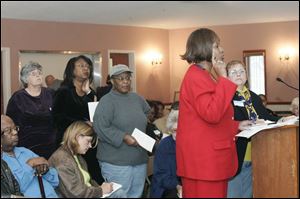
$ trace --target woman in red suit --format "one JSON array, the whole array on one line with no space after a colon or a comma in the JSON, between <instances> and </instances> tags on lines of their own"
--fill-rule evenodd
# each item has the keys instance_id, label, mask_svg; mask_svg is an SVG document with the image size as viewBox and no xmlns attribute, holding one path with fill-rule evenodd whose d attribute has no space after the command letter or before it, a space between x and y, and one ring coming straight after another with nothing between
<instances>
[{"instance_id":1,"label":"woman in red suit","mask_svg":"<svg viewBox=\"0 0 300 199\"><path fill-rule=\"evenodd\" d=\"M195 31L189 36L186 46L186 53L182 55L182 59L187 61L191 65L186 73L181 86L180 93L180 98L179 117L176 146L177 174L182 177L183 191L183 197L226 197L227 191L227 180L236 173L237 167L237 158L235 144L235 136L239 129L243 130L252 122L248 121L243 121L239 123L233 120L234 116L233 109L231 102L236 90L236 85L227 78L226 65L223 61L224 57L224 53L223 49L220 45L220 40L216 33L211 30L202 28Z\"/></svg>"}]
</instances>

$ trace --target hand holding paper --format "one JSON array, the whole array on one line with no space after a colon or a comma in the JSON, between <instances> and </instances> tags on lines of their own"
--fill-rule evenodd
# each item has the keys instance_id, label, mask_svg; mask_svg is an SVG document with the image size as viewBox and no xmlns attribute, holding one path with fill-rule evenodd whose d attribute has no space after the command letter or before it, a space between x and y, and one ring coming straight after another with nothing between
<instances>
[{"instance_id":1,"label":"hand holding paper","mask_svg":"<svg viewBox=\"0 0 300 199\"><path fill-rule=\"evenodd\" d=\"M114 182L112 182L112 191L111 192L107 194L102 194L104 195L100 198L105 198L109 196L116 191L122 187L122 185Z\"/></svg>"},{"instance_id":2,"label":"hand holding paper","mask_svg":"<svg viewBox=\"0 0 300 199\"><path fill-rule=\"evenodd\" d=\"M135 128L132 134L132 135L136 140L140 146L147 150L147 151L152 152L153 147L155 143L155 139L152 138L143 132L136 128Z\"/></svg>"},{"instance_id":3,"label":"hand holding paper","mask_svg":"<svg viewBox=\"0 0 300 199\"><path fill-rule=\"evenodd\" d=\"M123 139L123 140L127 145L132 146L137 146L138 144L135 138L132 136L128 134L126 134Z\"/></svg>"}]
</instances>

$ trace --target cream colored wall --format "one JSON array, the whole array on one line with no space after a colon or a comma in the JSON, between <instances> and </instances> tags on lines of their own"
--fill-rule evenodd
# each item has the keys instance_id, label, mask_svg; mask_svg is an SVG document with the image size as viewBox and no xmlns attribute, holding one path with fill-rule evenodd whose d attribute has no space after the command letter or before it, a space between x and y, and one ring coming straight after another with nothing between
<instances>
[{"instance_id":1,"label":"cream colored wall","mask_svg":"<svg viewBox=\"0 0 300 199\"><path fill-rule=\"evenodd\" d=\"M266 58L267 88L266 88L268 100L272 102L290 102L294 97L299 95L299 92L295 91L276 81L276 77L280 77L288 83L297 87L299 84L299 21L293 21L291 22L283 22L239 25L217 26L208 27L216 32L219 36L221 40L221 45L225 51L225 61L227 62L233 59L237 59L242 60L242 54L243 50L249 50L266 49ZM179 90L182 79L188 67L188 64L180 59L179 55L183 54L185 50L186 41L190 33L198 28L191 28L187 29L169 30L170 48L170 65L171 93L176 90ZM291 59L288 67L282 65L279 60L278 51L281 47L292 46L295 50L295 54Z\"/></svg>"},{"instance_id":2,"label":"cream colored wall","mask_svg":"<svg viewBox=\"0 0 300 199\"><path fill-rule=\"evenodd\" d=\"M135 52L135 64L137 81L136 82L137 92L146 98L160 100L166 103L170 101L169 53L169 39L167 30L148 28L141 28L90 24L70 23L44 22L37 21L23 20L1 19L1 46L10 48L11 56L11 71L13 71L11 75L12 92L16 91L19 87L18 83L19 75L17 71L19 71L18 64L19 60L18 53L21 50L59 51L66 51L101 52L103 64L102 65L102 76L106 77L108 70L108 50L123 50ZM163 55L162 65L153 67L149 61L145 59L146 54L151 51L155 51Z\"/></svg>"}]
</instances>

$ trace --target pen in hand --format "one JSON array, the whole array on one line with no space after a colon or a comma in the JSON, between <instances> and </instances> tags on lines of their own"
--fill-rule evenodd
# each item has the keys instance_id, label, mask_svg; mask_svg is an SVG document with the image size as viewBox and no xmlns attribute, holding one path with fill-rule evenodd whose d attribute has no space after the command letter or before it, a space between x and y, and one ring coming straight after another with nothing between
<instances>
[{"instance_id":1,"label":"pen in hand","mask_svg":"<svg viewBox=\"0 0 300 199\"><path fill-rule=\"evenodd\" d=\"M108 182L107 178L104 178L104 182L105 181L100 187L101 187L104 194L110 193L113 189L112 183L108 183Z\"/></svg>"}]
</instances>

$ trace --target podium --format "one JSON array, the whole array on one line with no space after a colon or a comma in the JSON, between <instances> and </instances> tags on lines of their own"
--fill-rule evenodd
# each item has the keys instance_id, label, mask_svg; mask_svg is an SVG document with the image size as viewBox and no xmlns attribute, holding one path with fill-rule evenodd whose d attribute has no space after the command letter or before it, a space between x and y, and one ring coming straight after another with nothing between
<instances>
[{"instance_id":1,"label":"podium","mask_svg":"<svg viewBox=\"0 0 300 199\"><path fill-rule=\"evenodd\" d=\"M299 181L299 144L299 126L293 125L285 126L272 129L268 129L256 134L251 138L252 148L253 183L253 197L258 198L268 198L272 197L281 198L288 198L292 197L299 198L299 193L298 189Z\"/></svg>"}]
</instances>

